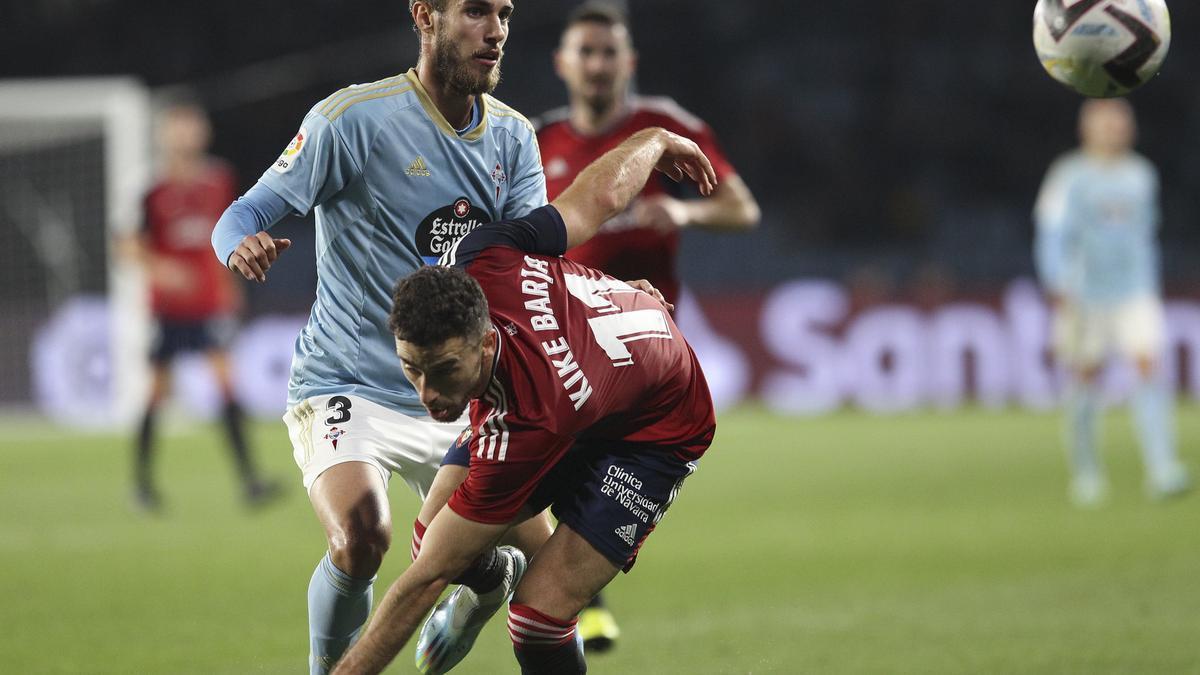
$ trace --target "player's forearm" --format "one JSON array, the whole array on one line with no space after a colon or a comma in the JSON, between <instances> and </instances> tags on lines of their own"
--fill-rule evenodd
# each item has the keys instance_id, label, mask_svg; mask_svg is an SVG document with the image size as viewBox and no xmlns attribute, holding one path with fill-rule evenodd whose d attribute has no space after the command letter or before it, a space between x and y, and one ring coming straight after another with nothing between
<instances>
[{"instance_id":1,"label":"player's forearm","mask_svg":"<svg viewBox=\"0 0 1200 675\"><path fill-rule=\"evenodd\" d=\"M216 255L223 265L229 266L229 257L245 236L266 230L281 220L290 212L291 208L284 199L260 183L255 185L244 195L230 205L215 225L211 237L211 243Z\"/></svg>"},{"instance_id":2,"label":"player's forearm","mask_svg":"<svg viewBox=\"0 0 1200 675\"><path fill-rule=\"evenodd\" d=\"M641 191L666 148L661 129L653 128L640 131L595 161L582 171L565 191L554 201L554 205L570 224L568 231L568 247L572 247L591 238L602 223L621 212Z\"/></svg>"},{"instance_id":3,"label":"player's forearm","mask_svg":"<svg viewBox=\"0 0 1200 675\"><path fill-rule=\"evenodd\" d=\"M752 229L758 225L761 217L761 211L750 190L738 176L725 177L711 197L684 201L688 209L688 217L686 226L731 231Z\"/></svg>"}]
</instances>

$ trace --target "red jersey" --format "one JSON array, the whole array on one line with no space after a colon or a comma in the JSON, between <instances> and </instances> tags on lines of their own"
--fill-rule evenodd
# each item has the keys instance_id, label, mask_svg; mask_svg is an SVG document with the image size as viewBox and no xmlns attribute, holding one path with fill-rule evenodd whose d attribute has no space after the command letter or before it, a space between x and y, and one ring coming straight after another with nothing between
<instances>
[{"instance_id":1,"label":"red jersey","mask_svg":"<svg viewBox=\"0 0 1200 675\"><path fill-rule=\"evenodd\" d=\"M607 131L595 136L584 136L570 125L566 107L545 115L538 136L549 201L555 199L586 166L639 130L656 126L693 140L709 158L719 181L735 173L719 146L712 131L704 122L665 97L630 97L627 115ZM568 258L621 279L647 279L662 292L669 302L674 303L678 296L676 259L679 243L679 231L664 232L635 223L630 209L603 224L597 236L566 253ZM678 196L679 185L655 171L641 193L642 197L664 194Z\"/></svg>"},{"instance_id":2,"label":"red jersey","mask_svg":"<svg viewBox=\"0 0 1200 675\"><path fill-rule=\"evenodd\" d=\"M715 429L715 416L708 388L694 353L662 305L652 297L602 273L558 256L565 247L566 233L557 210L547 205L519 220L488 224L463 237L442 262L462 267L481 284L499 340L493 375L485 396L472 402L469 476L448 502L457 514L478 522L506 522L515 517L538 483L578 439L636 444L647 452L670 452L687 462L699 458L711 442Z\"/></svg>"},{"instance_id":3,"label":"red jersey","mask_svg":"<svg viewBox=\"0 0 1200 675\"><path fill-rule=\"evenodd\" d=\"M195 179L187 182L164 180L154 185L144 198L144 232L151 256L171 260L180 271L179 283L152 284L151 295L153 313L160 318L178 321L201 321L234 310L236 298L232 275L213 257L210 239L214 225L235 197L235 179L232 171L223 162L211 161Z\"/></svg>"}]
</instances>

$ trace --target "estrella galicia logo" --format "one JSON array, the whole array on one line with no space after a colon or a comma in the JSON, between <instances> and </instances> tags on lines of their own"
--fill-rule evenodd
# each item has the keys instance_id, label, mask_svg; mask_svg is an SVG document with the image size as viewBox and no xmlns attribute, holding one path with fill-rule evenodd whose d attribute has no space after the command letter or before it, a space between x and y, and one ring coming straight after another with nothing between
<instances>
[{"instance_id":1,"label":"estrella galicia logo","mask_svg":"<svg viewBox=\"0 0 1200 675\"><path fill-rule=\"evenodd\" d=\"M436 264L439 258L450 249L460 237L493 220L486 210L472 204L466 197L460 197L451 204L439 208L425 217L418 227L415 236L416 244L421 255L428 264Z\"/></svg>"}]
</instances>

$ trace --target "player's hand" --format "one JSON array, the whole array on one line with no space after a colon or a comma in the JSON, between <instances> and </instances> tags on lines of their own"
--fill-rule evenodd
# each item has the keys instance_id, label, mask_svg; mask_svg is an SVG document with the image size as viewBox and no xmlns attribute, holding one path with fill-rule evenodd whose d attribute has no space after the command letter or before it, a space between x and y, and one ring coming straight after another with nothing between
<instances>
[{"instance_id":1,"label":"player's hand","mask_svg":"<svg viewBox=\"0 0 1200 675\"><path fill-rule=\"evenodd\" d=\"M625 283L634 288L650 295L663 305L670 311L674 311L674 305L666 301L664 295L655 287L651 283L644 279L626 281Z\"/></svg>"},{"instance_id":2,"label":"player's hand","mask_svg":"<svg viewBox=\"0 0 1200 675\"><path fill-rule=\"evenodd\" d=\"M259 232L253 235L247 235L229 257L228 264L230 269L241 274L245 279L266 282L266 272L282 252L288 249L292 242L288 239L274 238L265 232Z\"/></svg>"},{"instance_id":3,"label":"player's hand","mask_svg":"<svg viewBox=\"0 0 1200 675\"><path fill-rule=\"evenodd\" d=\"M686 176L696 182L702 195L707 196L711 195L717 184L715 172L709 160L693 141L663 129L657 129L660 139L666 145L655 168L678 183Z\"/></svg>"},{"instance_id":4,"label":"player's hand","mask_svg":"<svg viewBox=\"0 0 1200 675\"><path fill-rule=\"evenodd\" d=\"M687 205L682 201L666 195L656 195L636 201L632 208L632 215L635 222L642 226L653 228L665 234L687 225L689 218Z\"/></svg>"}]
</instances>

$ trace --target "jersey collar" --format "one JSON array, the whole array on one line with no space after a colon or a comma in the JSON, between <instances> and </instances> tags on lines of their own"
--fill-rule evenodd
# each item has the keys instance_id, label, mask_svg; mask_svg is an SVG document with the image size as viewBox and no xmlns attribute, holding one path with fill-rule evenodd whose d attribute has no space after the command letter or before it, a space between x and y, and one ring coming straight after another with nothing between
<instances>
[{"instance_id":1,"label":"jersey collar","mask_svg":"<svg viewBox=\"0 0 1200 675\"><path fill-rule=\"evenodd\" d=\"M486 129L489 111L488 104L488 96L484 94L477 95L477 101L480 108L480 122L472 129L461 136L444 117L434 104L427 91L419 80L415 68L410 68L405 74L426 113L443 133L453 138L460 138L467 141L475 141L482 137Z\"/></svg>"}]
</instances>

